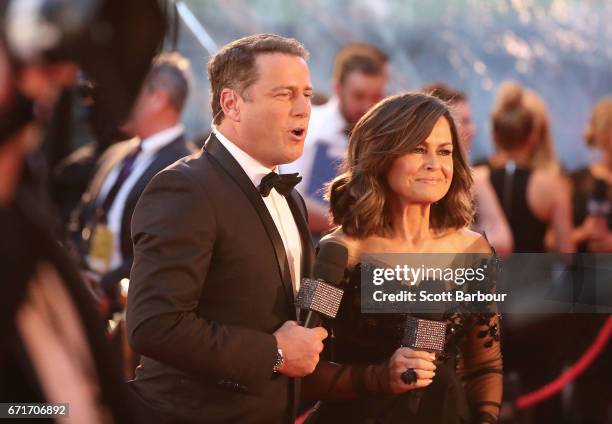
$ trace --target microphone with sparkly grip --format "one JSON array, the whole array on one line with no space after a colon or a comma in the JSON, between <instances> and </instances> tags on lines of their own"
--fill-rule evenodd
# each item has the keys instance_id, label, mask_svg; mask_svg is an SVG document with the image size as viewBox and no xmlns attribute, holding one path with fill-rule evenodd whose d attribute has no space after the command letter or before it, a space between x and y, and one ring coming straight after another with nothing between
<instances>
[{"instance_id":1,"label":"microphone with sparkly grip","mask_svg":"<svg viewBox=\"0 0 612 424\"><path fill-rule=\"evenodd\" d=\"M343 296L343 290L337 287L343 279L348 259L348 252L345 246L334 242L327 242L321 246L315 261L313 269L313 278L302 278L300 289L296 298L296 306L308 311L303 327L312 328L318 326L322 317L335 318Z\"/></svg>"},{"instance_id":2,"label":"microphone with sparkly grip","mask_svg":"<svg viewBox=\"0 0 612 424\"><path fill-rule=\"evenodd\" d=\"M296 304L299 308L308 310L306 318L304 322L304 327L311 328L316 327L318 323L316 313L329 318L335 318L339 308L343 294L343 290L319 280L303 278L301 284L296 300Z\"/></svg>"},{"instance_id":3,"label":"microphone with sparkly grip","mask_svg":"<svg viewBox=\"0 0 612 424\"><path fill-rule=\"evenodd\" d=\"M431 352L439 355L443 353L445 345L447 325L445 321L441 321L424 319L409 315L406 319L404 331L402 339L402 346L411 348L411 349ZM406 384L411 384L417 382L417 374L413 368L410 368L403 372L401 376L402 381Z\"/></svg>"}]
</instances>

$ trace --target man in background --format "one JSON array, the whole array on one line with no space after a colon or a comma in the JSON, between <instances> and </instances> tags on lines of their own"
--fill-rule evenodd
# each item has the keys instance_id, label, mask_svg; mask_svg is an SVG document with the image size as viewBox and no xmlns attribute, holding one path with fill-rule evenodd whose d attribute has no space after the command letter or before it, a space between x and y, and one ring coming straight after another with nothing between
<instances>
[{"instance_id":1,"label":"man in background","mask_svg":"<svg viewBox=\"0 0 612 424\"><path fill-rule=\"evenodd\" d=\"M304 153L297 161L282 167L284 172L299 172L303 178L302 182L298 185L298 189L304 196L309 212L309 226L316 240L330 228L327 211L327 203L323 198L324 185L337 175L338 167L346 156L350 131L357 122L368 110L385 96L388 77L388 56L372 45L361 43L352 43L343 47L336 56L333 75L333 96L326 104L313 108L307 137L305 142Z\"/></svg>"},{"instance_id":2,"label":"man in background","mask_svg":"<svg viewBox=\"0 0 612 424\"><path fill-rule=\"evenodd\" d=\"M180 122L180 116L189 93L189 62L183 57L176 52L161 54L154 62L130 115L122 130L135 138L112 145L99 160L95 174L74 215L69 229L89 276L98 282L105 296L110 302L110 312L117 312L121 307L118 297L120 280L128 277L133 259L130 225L133 212L139 198L151 178L161 170L177 160L194 152L194 148L185 140L183 126Z\"/></svg>"}]
</instances>

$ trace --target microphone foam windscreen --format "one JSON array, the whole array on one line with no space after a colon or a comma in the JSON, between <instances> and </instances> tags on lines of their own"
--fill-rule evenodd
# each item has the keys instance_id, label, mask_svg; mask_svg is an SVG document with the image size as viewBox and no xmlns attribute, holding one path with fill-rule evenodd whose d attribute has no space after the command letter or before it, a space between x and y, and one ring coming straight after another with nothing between
<instances>
[{"instance_id":1,"label":"microphone foam windscreen","mask_svg":"<svg viewBox=\"0 0 612 424\"><path fill-rule=\"evenodd\" d=\"M416 350L423 350L433 352L440 354L444 351L446 334L446 322L422 319L411 316L407 316L406 323L402 340L402 345Z\"/></svg>"},{"instance_id":2,"label":"microphone foam windscreen","mask_svg":"<svg viewBox=\"0 0 612 424\"><path fill-rule=\"evenodd\" d=\"M314 263L313 276L316 279L320 279L332 284L337 284L343 279L348 260L348 252L346 247L341 244L333 242L327 242L321 246Z\"/></svg>"},{"instance_id":3,"label":"microphone foam windscreen","mask_svg":"<svg viewBox=\"0 0 612 424\"><path fill-rule=\"evenodd\" d=\"M594 183L593 190L593 197L592 195L593 200L600 201L604 201L604 203L607 199L607 193L608 189L607 184L604 180L596 179Z\"/></svg>"},{"instance_id":4,"label":"microphone foam windscreen","mask_svg":"<svg viewBox=\"0 0 612 424\"><path fill-rule=\"evenodd\" d=\"M316 280L307 278L302 278L300 289L296 298L296 306L300 308L315 311L329 318L334 318L337 314L343 295L343 290L326 283L320 280Z\"/></svg>"}]
</instances>

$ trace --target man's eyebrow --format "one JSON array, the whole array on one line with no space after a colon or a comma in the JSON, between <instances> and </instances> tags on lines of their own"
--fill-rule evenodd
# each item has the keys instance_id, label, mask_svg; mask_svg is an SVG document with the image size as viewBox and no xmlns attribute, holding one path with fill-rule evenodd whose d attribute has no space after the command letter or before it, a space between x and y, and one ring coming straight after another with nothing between
<instances>
[{"instance_id":1,"label":"man's eyebrow","mask_svg":"<svg viewBox=\"0 0 612 424\"><path fill-rule=\"evenodd\" d=\"M289 85L279 85L281 86L276 86L271 89L271 91L278 91L284 89L294 90L298 88L297 86ZM309 85L304 88L304 90L307 90L312 91L313 89L313 87Z\"/></svg>"}]
</instances>

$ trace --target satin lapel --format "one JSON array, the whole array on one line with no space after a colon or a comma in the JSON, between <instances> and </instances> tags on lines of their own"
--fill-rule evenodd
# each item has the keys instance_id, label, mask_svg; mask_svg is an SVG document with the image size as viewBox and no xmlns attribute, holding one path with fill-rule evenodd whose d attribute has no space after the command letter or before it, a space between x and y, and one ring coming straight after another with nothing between
<instances>
[{"instance_id":1,"label":"satin lapel","mask_svg":"<svg viewBox=\"0 0 612 424\"><path fill-rule=\"evenodd\" d=\"M311 234L309 230L305 215L307 211L301 209L299 205L303 205L298 193L294 190L292 190L291 194L286 198L300 234L302 247L302 277L308 277L312 276L312 269L314 257L314 248Z\"/></svg>"},{"instance_id":2,"label":"satin lapel","mask_svg":"<svg viewBox=\"0 0 612 424\"><path fill-rule=\"evenodd\" d=\"M212 133L203 148L229 175L239 186L258 214L262 222L272 244L275 252L278 268L290 306L294 304L293 287L289 270L289 267L283 242L272 218L260 194L237 161L231 155L216 138Z\"/></svg>"}]
</instances>

